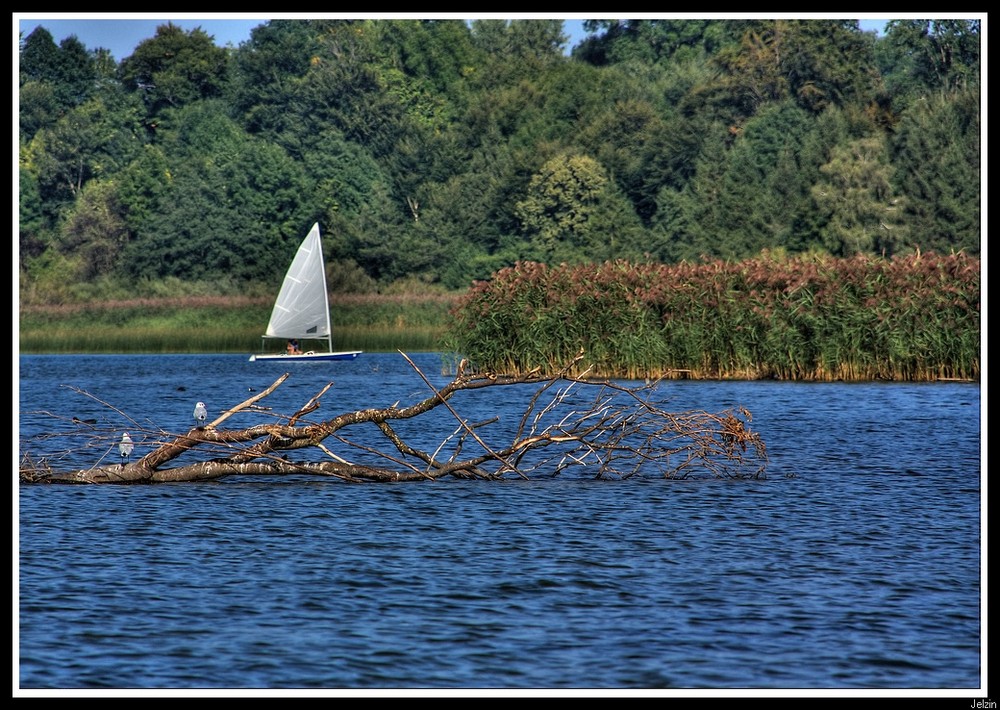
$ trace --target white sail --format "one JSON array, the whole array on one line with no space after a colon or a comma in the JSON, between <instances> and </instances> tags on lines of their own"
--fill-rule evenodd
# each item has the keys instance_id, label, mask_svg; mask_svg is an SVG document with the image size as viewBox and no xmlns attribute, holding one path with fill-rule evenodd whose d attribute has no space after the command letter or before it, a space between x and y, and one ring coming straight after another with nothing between
<instances>
[{"instance_id":1,"label":"white sail","mask_svg":"<svg viewBox=\"0 0 1000 710\"><path fill-rule=\"evenodd\" d=\"M331 335L330 316L323 254L318 222L312 228L300 246L286 275L273 309L266 331L266 337L291 339L308 338L327 338Z\"/></svg>"},{"instance_id":2,"label":"white sail","mask_svg":"<svg viewBox=\"0 0 1000 710\"><path fill-rule=\"evenodd\" d=\"M250 361L313 362L332 360L353 360L360 354L360 350L336 352L332 350L332 333L324 261L318 223L313 225L309 233L300 246L289 268L273 308L265 334L262 338L262 353L250 355ZM288 347L277 353L265 352L268 339L288 339ZM316 348L311 341L325 341L325 349Z\"/></svg>"}]
</instances>

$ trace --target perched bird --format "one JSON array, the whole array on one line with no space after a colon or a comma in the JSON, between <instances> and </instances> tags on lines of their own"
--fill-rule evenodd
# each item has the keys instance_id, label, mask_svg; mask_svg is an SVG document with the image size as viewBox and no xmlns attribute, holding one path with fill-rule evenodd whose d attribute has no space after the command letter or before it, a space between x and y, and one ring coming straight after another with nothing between
<instances>
[{"instance_id":1,"label":"perched bird","mask_svg":"<svg viewBox=\"0 0 1000 710\"><path fill-rule=\"evenodd\" d=\"M134 444L128 432L124 432L119 445L119 451L123 462L127 462L134 448Z\"/></svg>"},{"instance_id":2,"label":"perched bird","mask_svg":"<svg viewBox=\"0 0 1000 710\"><path fill-rule=\"evenodd\" d=\"M196 405L194 411L193 415L196 420L198 420L201 425L203 425L207 417L207 412L206 407L204 403L199 401Z\"/></svg>"}]
</instances>

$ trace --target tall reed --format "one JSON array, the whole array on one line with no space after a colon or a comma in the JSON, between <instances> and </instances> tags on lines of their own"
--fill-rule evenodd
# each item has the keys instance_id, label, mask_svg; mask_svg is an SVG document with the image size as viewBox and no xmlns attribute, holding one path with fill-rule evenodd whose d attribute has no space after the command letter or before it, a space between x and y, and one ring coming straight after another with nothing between
<instances>
[{"instance_id":1,"label":"tall reed","mask_svg":"<svg viewBox=\"0 0 1000 710\"><path fill-rule=\"evenodd\" d=\"M749 261L666 265L619 262L550 268L538 263L520 263L496 273L491 281L475 284L456 306L446 338L447 347L466 356L480 369L500 371L553 370L582 349L586 354L581 366L598 376L822 380L891 380L978 379L980 375L980 261L965 255L918 254L889 260L860 256L849 259L812 256L779 259L767 254Z\"/></svg>"}]
</instances>

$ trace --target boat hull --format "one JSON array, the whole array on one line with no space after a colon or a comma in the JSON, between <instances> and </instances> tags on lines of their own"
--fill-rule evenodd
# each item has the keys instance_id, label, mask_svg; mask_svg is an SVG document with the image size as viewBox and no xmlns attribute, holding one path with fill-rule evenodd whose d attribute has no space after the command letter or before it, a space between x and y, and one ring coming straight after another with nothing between
<instances>
[{"instance_id":1,"label":"boat hull","mask_svg":"<svg viewBox=\"0 0 1000 710\"><path fill-rule=\"evenodd\" d=\"M249 361L253 362L258 361L275 361L288 362L299 361L304 362L338 360L353 360L363 351L344 351L342 352L307 352L295 354L282 353L270 354L255 354L250 356Z\"/></svg>"}]
</instances>

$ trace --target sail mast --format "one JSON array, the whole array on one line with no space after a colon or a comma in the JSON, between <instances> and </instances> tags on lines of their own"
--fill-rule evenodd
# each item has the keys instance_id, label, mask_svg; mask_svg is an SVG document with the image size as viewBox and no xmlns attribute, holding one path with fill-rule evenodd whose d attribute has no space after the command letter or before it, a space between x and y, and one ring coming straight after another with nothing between
<instances>
[{"instance_id":1,"label":"sail mast","mask_svg":"<svg viewBox=\"0 0 1000 710\"><path fill-rule=\"evenodd\" d=\"M319 252L319 258L320 272L322 276L321 280L323 285L323 297L324 311L326 322L326 337L328 345L327 352L333 352L332 341L332 330L330 314L330 304L328 294L328 288L325 267L325 259L323 253L322 242L318 223L315 223L313 228L316 232L316 241Z\"/></svg>"}]
</instances>

